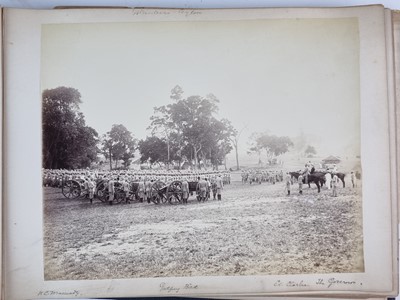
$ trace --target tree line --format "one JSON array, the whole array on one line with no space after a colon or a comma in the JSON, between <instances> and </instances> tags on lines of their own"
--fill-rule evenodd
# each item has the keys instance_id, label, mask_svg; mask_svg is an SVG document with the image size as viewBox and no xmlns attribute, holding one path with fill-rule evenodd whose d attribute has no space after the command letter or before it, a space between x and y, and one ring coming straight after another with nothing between
<instances>
[{"instance_id":1,"label":"tree line","mask_svg":"<svg viewBox=\"0 0 400 300\"><path fill-rule=\"evenodd\" d=\"M226 166L226 156L234 150L236 158L236 168L240 169L238 151L240 136L242 132L237 130L228 119L218 117L219 101L215 95L211 94L204 96L192 95L185 98L183 89L179 86L175 86L171 91L169 104L154 108L154 114L150 117L148 129L150 133L146 138L139 140L123 124L114 124L106 134L99 136L96 130L86 125L84 114L80 111L81 95L78 90L70 87L59 87L43 91L42 98L43 146L43 167L52 169L63 168L69 169L84 168L100 163L99 156L103 155L109 164L110 169L121 168L129 168L136 152L140 152L140 162L179 169L186 163L195 168ZM280 137L264 133L253 133L249 153L257 153L260 157L265 154L269 160L288 151L293 144L289 137Z\"/></svg>"}]
</instances>

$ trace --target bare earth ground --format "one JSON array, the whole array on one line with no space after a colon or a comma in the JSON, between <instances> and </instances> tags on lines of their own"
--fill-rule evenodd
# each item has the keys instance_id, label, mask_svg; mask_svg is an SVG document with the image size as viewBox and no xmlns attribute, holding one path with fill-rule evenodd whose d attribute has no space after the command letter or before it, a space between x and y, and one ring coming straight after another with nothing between
<instances>
[{"instance_id":1,"label":"bare earth ground","mask_svg":"<svg viewBox=\"0 0 400 300\"><path fill-rule=\"evenodd\" d=\"M305 188L304 195L298 196L297 185L292 185L292 196L286 196L284 183L275 184L246 185L236 182L225 187L222 201L211 200L204 203L198 203L194 196L189 199L188 205L158 205L143 203L122 204L110 206L97 201L92 205L86 200L69 200L64 198L59 189L44 187L44 228L45 280L69 279L73 280L90 279L180 276L231 275L247 275L364 272L363 260L362 211L361 188L339 188L339 197L333 198L330 191L325 188L318 194L315 187Z\"/></svg>"}]
</instances>

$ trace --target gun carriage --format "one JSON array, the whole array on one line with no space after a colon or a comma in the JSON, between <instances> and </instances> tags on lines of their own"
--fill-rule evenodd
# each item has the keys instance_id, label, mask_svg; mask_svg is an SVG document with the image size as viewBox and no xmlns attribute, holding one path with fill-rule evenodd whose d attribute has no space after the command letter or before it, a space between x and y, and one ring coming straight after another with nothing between
<instances>
[{"instance_id":1,"label":"gun carriage","mask_svg":"<svg viewBox=\"0 0 400 300\"><path fill-rule=\"evenodd\" d=\"M62 189L62 193L66 198L71 199L75 199L80 197L84 197L86 194L84 193L85 187L85 180L81 179L72 179L64 180L63 178L61 188Z\"/></svg>"},{"instance_id":2,"label":"gun carriage","mask_svg":"<svg viewBox=\"0 0 400 300\"><path fill-rule=\"evenodd\" d=\"M102 202L106 203L112 201L112 203L119 203L127 199L131 201L138 201L139 197L138 193L139 187L139 182L134 181L129 183L128 191L121 182L117 181L114 182L114 197L110 201L109 180L101 179L96 181L96 186L94 192L94 196ZM152 183L150 191L147 195L148 200L156 204L163 204L165 203L172 204L184 203L183 181L177 180L167 183L159 180ZM89 189L84 179L70 179L62 181L62 194L69 199L74 199L88 197L89 193ZM189 196L193 195L195 193L198 201L207 200L210 195L210 190L207 191L206 196L202 196L198 189L196 181L189 181Z\"/></svg>"}]
</instances>

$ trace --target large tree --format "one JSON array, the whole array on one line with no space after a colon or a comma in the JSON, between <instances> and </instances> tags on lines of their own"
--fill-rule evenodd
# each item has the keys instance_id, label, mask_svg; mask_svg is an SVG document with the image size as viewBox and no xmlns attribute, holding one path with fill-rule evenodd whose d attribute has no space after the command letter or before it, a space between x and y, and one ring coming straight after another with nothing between
<instances>
[{"instance_id":1,"label":"large tree","mask_svg":"<svg viewBox=\"0 0 400 300\"><path fill-rule=\"evenodd\" d=\"M312 157L317 154L317 152L314 146L308 145L305 151L304 152L307 157Z\"/></svg>"},{"instance_id":2,"label":"large tree","mask_svg":"<svg viewBox=\"0 0 400 300\"><path fill-rule=\"evenodd\" d=\"M289 137L285 136L281 136L271 135L267 133L254 133L252 136L252 144L249 152L255 152L260 156L265 153L268 161L271 161L272 159L289 151L289 148L293 146L293 143Z\"/></svg>"},{"instance_id":3,"label":"large tree","mask_svg":"<svg viewBox=\"0 0 400 300\"><path fill-rule=\"evenodd\" d=\"M228 121L227 120L226 125L227 129L229 133L229 138L233 147L235 151L236 165L236 170L239 170L240 168L238 151L239 149L239 143L240 137L242 133L246 128L248 126L245 126L239 131L233 127L231 123Z\"/></svg>"},{"instance_id":4,"label":"large tree","mask_svg":"<svg viewBox=\"0 0 400 300\"><path fill-rule=\"evenodd\" d=\"M102 148L104 156L109 159L110 165L110 171L112 168L112 159L115 163L115 167L118 167L118 163L121 159L123 162L123 166L127 168L129 167L131 160L134 156L134 154L136 147L136 141L133 137L132 133L124 126L121 124L114 124L109 132L104 135L102 139Z\"/></svg>"},{"instance_id":5,"label":"large tree","mask_svg":"<svg viewBox=\"0 0 400 300\"><path fill-rule=\"evenodd\" d=\"M98 134L93 128L86 126L84 116L79 110L79 104L82 103L79 91L70 87L58 87L53 89L44 90L42 96L43 155L43 167L52 169L63 168L71 169L89 167L92 162L96 160L98 151L97 145L98 141Z\"/></svg>"},{"instance_id":6,"label":"large tree","mask_svg":"<svg viewBox=\"0 0 400 300\"><path fill-rule=\"evenodd\" d=\"M140 159L142 163L146 162L150 162L152 164L167 164L168 160L167 150L167 144L165 140L156 136L151 136L139 142L139 150L141 155Z\"/></svg>"},{"instance_id":7,"label":"large tree","mask_svg":"<svg viewBox=\"0 0 400 300\"><path fill-rule=\"evenodd\" d=\"M215 165L221 162L221 157L224 157L232 148L229 142L229 138L231 134L227 127L226 122L216 118L216 114L218 110L218 100L214 95L210 94L205 97L195 95L184 98L182 88L176 86L171 91L171 95L172 103L154 109L155 114L151 119L151 123L150 127L153 134L160 134L165 140L167 144L168 163L172 155L181 159L184 155L189 161L193 161L195 167L199 166L200 159L204 162L209 161ZM173 146L177 153L170 153Z\"/></svg>"}]
</instances>

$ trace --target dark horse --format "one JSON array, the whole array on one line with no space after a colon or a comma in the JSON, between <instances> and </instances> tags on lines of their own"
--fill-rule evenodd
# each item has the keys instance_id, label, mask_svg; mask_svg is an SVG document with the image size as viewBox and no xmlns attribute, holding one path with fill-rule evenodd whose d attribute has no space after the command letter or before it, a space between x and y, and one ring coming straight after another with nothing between
<instances>
[{"instance_id":1,"label":"dark horse","mask_svg":"<svg viewBox=\"0 0 400 300\"><path fill-rule=\"evenodd\" d=\"M325 179L324 175L326 175L322 172L313 172L313 173L308 175L308 182L309 188L311 183L315 183L318 189L318 193L320 193L320 189L323 184L325 183ZM298 179L298 178L301 173L302 172L289 172L290 175L295 178ZM302 180L304 184L306 183L305 180L305 175Z\"/></svg>"},{"instance_id":2,"label":"dark horse","mask_svg":"<svg viewBox=\"0 0 400 300\"><path fill-rule=\"evenodd\" d=\"M327 173L330 173L332 177L332 179L335 174L336 174L338 178L342 181L343 185L343 189L345 186L345 182L344 177L345 179L345 174L343 173L338 173L338 172L334 174L331 172L320 172L322 171L313 172L311 169L311 174L323 174L324 177ZM325 183L325 178L324 181Z\"/></svg>"},{"instance_id":3,"label":"dark horse","mask_svg":"<svg viewBox=\"0 0 400 300\"><path fill-rule=\"evenodd\" d=\"M313 174L315 173L316 174L318 173L323 174L324 177L327 173L330 173L333 178L334 174L332 172L328 172L320 171L315 172L315 168L313 167L312 166L310 173ZM343 189L345 186L345 180L344 182L345 174L343 173L337 173L339 172L335 173L340 180L341 180L343 184ZM325 183L325 180L324 181Z\"/></svg>"},{"instance_id":4,"label":"dark horse","mask_svg":"<svg viewBox=\"0 0 400 300\"><path fill-rule=\"evenodd\" d=\"M318 173L323 174L324 177L327 173L330 173L333 178L334 174L332 172L328 172L320 171L315 172L315 168L313 167L312 166L310 173L312 174L316 174ZM335 173L340 180L341 180L343 184L343 189L345 186L345 180L344 182L345 174L343 173L337 173L339 172ZM325 180L324 181L325 183Z\"/></svg>"},{"instance_id":5,"label":"dark horse","mask_svg":"<svg viewBox=\"0 0 400 300\"><path fill-rule=\"evenodd\" d=\"M345 186L345 182L344 177L345 179L345 174L343 173L336 173L337 177L341 180L343 184L343 189ZM332 177L333 177L334 174L331 173Z\"/></svg>"}]
</instances>

